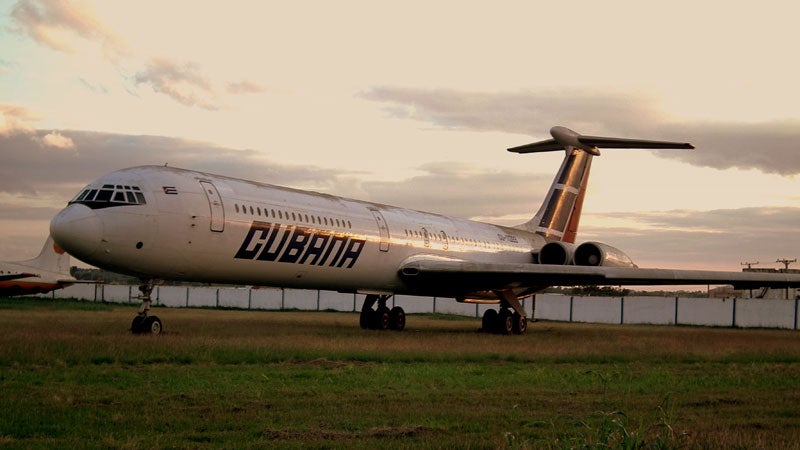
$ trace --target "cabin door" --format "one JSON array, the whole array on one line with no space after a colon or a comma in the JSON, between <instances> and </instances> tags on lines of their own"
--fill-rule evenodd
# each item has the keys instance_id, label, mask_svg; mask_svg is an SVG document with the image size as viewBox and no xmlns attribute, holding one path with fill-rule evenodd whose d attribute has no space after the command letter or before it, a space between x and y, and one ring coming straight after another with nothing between
<instances>
[{"instance_id":1,"label":"cabin door","mask_svg":"<svg viewBox=\"0 0 800 450\"><path fill-rule=\"evenodd\" d=\"M200 181L209 204L210 210L210 230L216 232L222 232L224 229L225 220L222 200L217 189L211 182L205 181Z\"/></svg>"},{"instance_id":2,"label":"cabin door","mask_svg":"<svg viewBox=\"0 0 800 450\"><path fill-rule=\"evenodd\" d=\"M388 226L383 216L379 210L374 208L370 208L370 212L371 211L377 223L379 232L380 239L379 246L380 251L384 252L388 252L389 248L389 242L390 238Z\"/></svg>"}]
</instances>

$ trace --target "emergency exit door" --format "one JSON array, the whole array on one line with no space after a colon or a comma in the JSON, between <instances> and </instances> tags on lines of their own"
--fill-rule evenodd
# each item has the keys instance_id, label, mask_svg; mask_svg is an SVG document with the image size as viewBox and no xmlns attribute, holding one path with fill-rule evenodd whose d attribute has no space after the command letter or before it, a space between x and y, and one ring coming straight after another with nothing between
<instances>
[{"instance_id":1,"label":"emergency exit door","mask_svg":"<svg viewBox=\"0 0 800 450\"><path fill-rule=\"evenodd\" d=\"M379 234L380 238L379 247L380 251L388 252L389 248L389 242L390 238L388 226L383 216L379 210L374 208L370 208L378 226Z\"/></svg>"},{"instance_id":2,"label":"emergency exit door","mask_svg":"<svg viewBox=\"0 0 800 450\"><path fill-rule=\"evenodd\" d=\"M208 201L210 209L210 230L216 232L221 232L224 230L225 218L222 200L216 187L211 182L205 181L200 181L200 182Z\"/></svg>"}]
</instances>

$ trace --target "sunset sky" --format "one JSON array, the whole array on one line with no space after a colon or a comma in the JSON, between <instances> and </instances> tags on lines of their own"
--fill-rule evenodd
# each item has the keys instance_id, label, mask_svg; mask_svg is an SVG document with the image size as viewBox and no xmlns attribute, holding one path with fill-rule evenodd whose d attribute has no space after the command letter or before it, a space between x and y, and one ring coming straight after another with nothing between
<instances>
[{"instance_id":1,"label":"sunset sky","mask_svg":"<svg viewBox=\"0 0 800 450\"><path fill-rule=\"evenodd\" d=\"M0 261L35 257L48 234L49 219L88 182L110 171L141 164L165 164L508 225L524 222L536 212L563 154L516 155L505 149L549 137L550 126L563 125L585 134L692 142L695 151L606 150L594 163L578 241L602 240L626 251L638 265L738 270L742 261L761 261L761 267L776 267L775 259L800 257L800 65L796 61L800 4L790 1L732 2L710 1L449 2L91 1L0 1Z\"/></svg>"}]
</instances>

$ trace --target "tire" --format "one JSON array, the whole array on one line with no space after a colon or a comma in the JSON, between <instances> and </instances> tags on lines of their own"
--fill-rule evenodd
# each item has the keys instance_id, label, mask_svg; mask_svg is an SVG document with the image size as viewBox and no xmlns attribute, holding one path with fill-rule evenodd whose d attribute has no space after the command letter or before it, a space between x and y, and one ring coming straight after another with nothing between
<instances>
[{"instance_id":1,"label":"tire","mask_svg":"<svg viewBox=\"0 0 800 450\"><path fill-rule=\"evenodd\" d=\"M519 335L525 334L526 332L528 323L527 318L522 316L518 313L514 312L512 316L513 328L513 333Z\"/></svg>"},{"instance_id":2,"label":"tire","mask_svg":"<svg viewBox=\"0 0 800 450\"><path fill-rule=\"evenodd\" d=\"M390 310L386 307L378 308L373 317L373 329L381 330L385 330L389 328L390 320Z\"/></svg>"},{"instance_id":3,"label":"tire","mask_svg":"<svg viewBox=\"0 0 800 450\"><path fill-rule=\"evenodd\" d=\"M396 331L404 331L406 319L404 310L400 306L396 306L391 309L389 319L389 328Z\"/></svg>"},{"instance_id":4,"label":"tire","mask_svg":"<svg viewBox=\"0 0 800 450\"><path fill-rule=\"evenodd\" d=\"M145 322L147 318L143 316L138 315L132 320L131 327L131 332L134 334L142 334L145 330Z\"/></svg>"},{"instance_id":5,"label":"tire","mask_svg":"<svg viewBox=\"0 0 800 450\"><path fill-rule=\"evenodd\" d=\"M507 309L503 309L498 313L497 327L496 329L498 334L507 335L513 333L513 316L511 312Z\"/></svg>"},{"instance_id":6,"label":"tire","mask_svg":"<svg viewBox=\"0 0 800 450\"><path fill-rule=\"evenodd\" d=\"M492 309L487 309L484 313L482 319L482 331L491 333L495 332L498 314L496 310Z\"/></svg>"},{"instance_id":7,"label":"tire","mask_svg":"<svg viewBox=\"0 0 800 450\"><path fill-rule=\"evenodd\" d=\"M143 332L149 334L156 336L161 334L163 330L163 326L161 320L156 316L148 316L144 322L144 327Z\"/></svg>"}]
</instances>

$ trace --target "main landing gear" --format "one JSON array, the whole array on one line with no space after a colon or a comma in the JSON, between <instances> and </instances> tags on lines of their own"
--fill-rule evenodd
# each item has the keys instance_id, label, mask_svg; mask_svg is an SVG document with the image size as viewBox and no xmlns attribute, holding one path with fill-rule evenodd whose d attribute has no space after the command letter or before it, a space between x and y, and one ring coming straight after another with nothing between
<instances>
[{"instance_id":1,"label":"main landing gear","mask_svg":"<svg viewBox=\"0 0 800 450\"><path fill-rule=\"evenodd\" d=\"M134 334L146 334L157 335L161 334L163 327L161 320L156 316L152 316L148 315L151 304L151 295L154 285L153 280L146 280L139 288L141 294L138 298L142 299L142 304L137 315L134 318L131 324L131 332Z\"/></svg>"},{"instance_id":2,"label":"main landing gear","mask_svg":"<svg viewBox=\"0 0 800 450\"><path fill-rule=\"evenodd\" d=\"M498 311L494 309L490 309L486 310L482 318L482 331L494 334L500 334L504 335L515 334L520 335L526 333L528 324L527 317L521 315L515 311L512 312L509 308L503 307Z\"/></svg>"},{"instance_id":3,"label":"main landing gear","mask_svg":"<svg viewBox=\"0 0 800 450\"><path fill-rule=\"evenodd\" d=\"M405 312L401 307L397 306L389 309L385 302L392 296L386 295L368 294L365 299L360 315L360 325L362 329L366 329L385 330L389 329L398 331L402 331L405 327ZM376 309L372 309L376 302L378 304Z\"/></svg>"},{"instance_id":4,"label":"main landing gear","mask_svg":"<svg viewBox=\"0 0 800 450\"><path fill-rule=\"evenodd\" d=\"M500 308L499 312L493 309L486 310L482 318L482 331L490 333L506 335L513 334L521 335L526 333L527 329L528 321L525 311L513 291L509 290L499 291L494 291L500 301Z\"/></svg>"}]
</instances>

